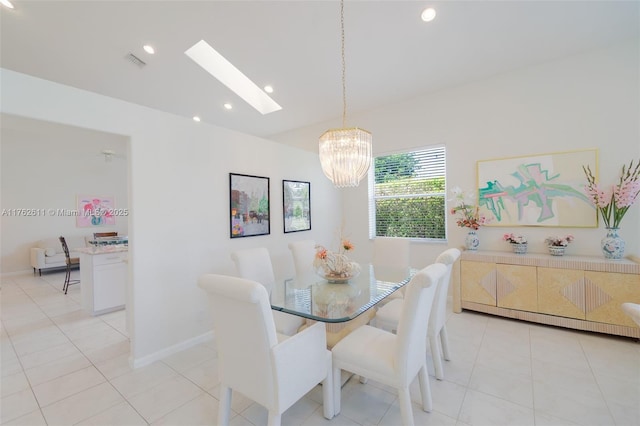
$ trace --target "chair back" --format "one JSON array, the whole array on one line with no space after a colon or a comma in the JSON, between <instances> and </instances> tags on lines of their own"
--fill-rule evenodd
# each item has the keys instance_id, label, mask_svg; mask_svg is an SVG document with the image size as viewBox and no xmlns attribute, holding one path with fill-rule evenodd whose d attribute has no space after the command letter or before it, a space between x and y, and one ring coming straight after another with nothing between
<instances>
[{"instance_id":1,"label":"chair back","mask_svg":"<svg viewBox=\"0 0 640 426\"><path fill-rule=\"evenodd\" d=\"M241 278L207 273L199 278L198 285L208 293L212 311L214 332L217 345L220 382L264 406L269 407L274 406L275 387L271 348L277 344L277 336L266 289L261 283Z\"/></svg>"},{"instance_id":2,"label":"chair back","mask_svg":"<svg viewBox=\"0 0 640 426\"><path fill-rule=\"evenodd\" d=\"M268 249L260 247L261 248L255 248L239 250L232 253L231 256L239 273L240 277L258 282L265 287L270 295L275 284L275 277Z\"/></svg>"},{"instance_id":3,"label":"chair back","mask_svg":"<svg viewBox=\"0 0 640 426\"><path fill-rule=\"evenodd\" d=\"M438 333L445 323L446 319L446 309L448 293L453 265L456 262L460 255L460 250L454 248L443 251L436 259L435 262L444 264L446 267L446 272L437 287L436 293L433 306L429 320L429 334L434 335Z\"/></svg>"},{"instance_id":4,"label":"chair back","mask_svg":"<svg viewBox=\"0 0 640 426\"><path fill-rule=\"evenodd\" d=\"M410 240L405 238L393 237L377 237L374 239L373 254L373 266L388 266L400 268L408 268L410 265Z\"/></svg>"},{"instance_id":5,"label":"chair back","mask_svg":"<svg viewBox=\"0 0 640 426\"><path fill-rule=\"evenodd\" d=\"M66 262L67 264L70 263L70 253L65 239L62 235L61 237L60 235L59 240L62 246L64 254L65 254Z\"/></svg>"},{"instance_id":6,"label":"chair back","mask_svg":"<svg viewBox=\"0 0 640 426\"><path fill-rule=\"evenodd\" d=\"M292 254L293 258L295 271L297 276L302 276L313 272L313 266L316 250L316 244L314 240L303 240L289 243L288 246Z\"/></svg>"},{"instance_id":7,"label":"chair back","mask_svg":"<svg viewBox=\"0 0 640 426\"><path fill-rule=\"evenodd\" d=\"M412 380L423 365L426 351L426 337L429 318L438 283L446 272L446 265L435 263L424 268L415 275L408 284L397 329L397 344L395 356L395 366L403 380Z\"/></svg>"}]
</instances>

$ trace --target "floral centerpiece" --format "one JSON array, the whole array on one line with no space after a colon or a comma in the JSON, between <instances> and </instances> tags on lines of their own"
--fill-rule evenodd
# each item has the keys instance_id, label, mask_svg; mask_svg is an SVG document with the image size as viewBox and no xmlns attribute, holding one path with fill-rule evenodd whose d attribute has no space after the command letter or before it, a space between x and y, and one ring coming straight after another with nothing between
<instances>
[{"instance_id":1,"label":"floral centerpiece","mask_svg":"<svg viewBox=\"0 0 640 426\"><path fill-rule=\"evenodd\" d=\"M552 237L547 237L545 240L545 244L547 244L547 246L564 247L568 246L574 239L574 235L567 235L563 237L554 236Z\"/></svg>"},{"instance_id":2,"label":"floral centerpiece","mask_svg":"<svg viewBox=\"0 0 640 426\"><path fill-rule=\"evenodd\" d=\"M588 180L585 191L600 214L607 229L607 234L601 241L601 249L606 259L620 259L624 256L625 242L617 233L620 223L630 207L635 203L640 193L640 161L634 166L633 159L628 166L624 165L617 185L607 186L601 186L596 183L594 175L588 166L582 166Z\"/></svg>"},{"instance_id":3,"label":"floral centerpiece","mask_svg":"<svg viewBox=\"0 0 640 426\"><path fill-rule=\"evenodd\" d=\"M622 172L618 184L610 187L597 184L589 166L582 166L587 178L588 183L585 188L585 191L600 214L607 228L619 228L621 222L628 210L636 201L640 192L640 160L634 169L633 159L627 168L626 164L622 166Z\"/></svg>"},{"instance_id":4,"label":"floral centerpiece","mask_svg":"<svg viewBox=\"0 0 640 426\"><path fill-rule=\"evenodd\" d=\"M353 250L354 246L348 239L341 238L340 246L337 252L331 251L320 245L316 246L316 252L313 265L319 275L325 278L330 282L335 283L345 282L358 275L360 271L360 267L357 263L352 261L346 256L346 252Z\"/></svg>"},{"instance_id":5,"label":"floral centerpiece","mask_svg":"<svg viewBox=\"0 0 640 426\"><path fill-rule=\"evenodd\" d=\"M502 239L510 243L513 249L516 254L525 254L527 250L527 240L525 236L511 233L507 234L504 234Z\"/></svg>"},{"instance_id":6,"label":"floral centerpiece","mask_svg":"<svg viewBox=\"0 0 640 426\"><path fill-rule=\"evenodd\" d=\"M549 253L554 256L563 256L566 248L574 239L573 235L567 235L563 237L554 236L545 238L545 243L548 247Z\"/></svg>"},{"instance_id":7,"label":"floral centerpiece","mask_svg":"<svg viewBox=\"0 0 640 426\"><path fill-rule=\"evenodd\" d=\"M456 222L459 227L466 227L473 230L477 230L488 222L488 219L480 212L479 207L474 205L475 195L469 192L464 193L461 188L456 186L451 191L454 196L452 200L457 204L451 210L451 214L458 215Z\"/></svg>"}]
</instances>

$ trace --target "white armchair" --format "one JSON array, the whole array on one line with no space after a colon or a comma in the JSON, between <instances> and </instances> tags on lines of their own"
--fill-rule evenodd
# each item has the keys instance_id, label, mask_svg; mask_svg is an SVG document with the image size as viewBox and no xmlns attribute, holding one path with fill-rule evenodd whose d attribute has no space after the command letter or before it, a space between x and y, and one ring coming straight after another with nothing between
<instances>
[{"instance_id":1,"label":"white armchair","mask_svg":"<svg viewBox=\"0 0 640 426\"><path fill-rule=\"evenodd\" d=\"M269 299L275 283L275 278L269 253L266 248L253 248L234 251L231 255L240 276L240 277L261 283L266 289L269 295ZM293 336L305 322L303 318L278 311L273 311L273 315L277 331L282 334L289 336Z\"/></svg>"},{"instance_id":2,"label":"white armchair","mask_svg":"<svg viewBox=\"0 0 640 426\"><path fill-rule=\"evenodd\" d=\"M401 414L404 425L410 426L414 424L409 387L417 375L419 379L423 410L431 412L432 406L431 393L425 358L426 346L426 335L430 312L438 283L447 270L443 264L433 264L418 272L408 284L397 334L367 325L362 326L345 337L333 347L334 410L337 415L340 411L340 401L341 391L340 382L341 370L345 370L398 389Z\"/></svg>"},{"instance_id":3,"label":"white armchair","mask_svg":"<svg viewBox=\"0 0 640 426\"><path fill-rule=\"evenodd\" d=\"M316 251L316 244L314 240L300 240L302 241L290 242L288 245L293 257L295 271L296 275L302 276L313 272L313 263Z\"/></svg>"},{"instance_id":4,"label":"white armchair","mask_svg":"<svg viewBox=\"0 0 640 426\"><path fill-rule=\"evenodd\" d=\"M392 237L376 237L373 242L373 263L374 267L383 267L388 266L396 268L410 268L410 240L406 238ZM401 288L386 298L388 301L403 297L405 289ZM387 303L383 302L381 305Z\"/></svg>"},{"instance_id":5,"label":"white armchair","mask_svg":"<svg viewBox=\"0 0 640 426\"><path fill-rule=\"evenodd\" d=\"M430 345L436 379L440 380L444 380L444 372L442 358L446 360L450 360L450 355L446 325L446 311L448 291L449 287L452 268L454 264L460 256L460 250L454 248L443 251L437 258L435 262L444 264L446 267L446 272L441 281L438 285L429 320L428 332L427 333ZM378 310L376 314L375 322L376 326L389 331L395 332L398 326L402 310L402 300L393 300Z\"/></svg>"},{"instance_id":6,"label":"white armchair","mask_svg":"<svg viewBox=\"0 0 640 426\"><path fill-rule=\"evenodd\" d=\"M623 311L640 327L640 304L633 303L629 302L626 302L621 305Z\"/></svg>"},{"instance_id":7,"label":"white armchair","mask_svg":"<svg viewBox=\"0 0 640 426\"><path fill-rule=\"evenodd\" d=\"M268 409L268 426L280 426L282 413L322 381L323 385L323 408L325 417L330 420L334 415L332 389L331 354L326 348L324 323L318 323L279 343L266 288L258 282L230 276L208 274L199 278L198 285L208 293L214 322L214 335L216 339L219 359L220 395L218 424L229 425L232 394L234 389Z\"/></svg>"}]
</instances>

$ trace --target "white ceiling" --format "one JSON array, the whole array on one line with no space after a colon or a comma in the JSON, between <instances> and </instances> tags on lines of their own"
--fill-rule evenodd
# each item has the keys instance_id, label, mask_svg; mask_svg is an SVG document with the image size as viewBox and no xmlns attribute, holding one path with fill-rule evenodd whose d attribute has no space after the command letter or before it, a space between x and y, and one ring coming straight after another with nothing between
<instances>
[{"instance_id":1,"label":"white ceiling","mask_svg":"<svg viewBox=\"0 0 640 426\"><path fill-rule=\"evenodd\" d=\"M39 1L13 0L15 10L2 9L0 18L1 52L0 63L2 67L187 117L199 115L203 121L263 137L312 124L338 118L342 115L339 3L335 1L92 1ZM348 0L345 6L348 113L362 111L527 66L605 46L626 39L639 37L640 5L639 1L441 1L368 1ZM183 52L203 38L260 86L271 84L276 89L272 96L284 109L262 116L188 58ZM439 12L436 20L429 24L420 21L420 12L429 4ZM130 51L148 63L141 69L124 58ZM157 53L151 57L142 50L144 43L153 44ZM232 112L222 108L225 101L234 104Z\"/></svg>"}]
</instances>

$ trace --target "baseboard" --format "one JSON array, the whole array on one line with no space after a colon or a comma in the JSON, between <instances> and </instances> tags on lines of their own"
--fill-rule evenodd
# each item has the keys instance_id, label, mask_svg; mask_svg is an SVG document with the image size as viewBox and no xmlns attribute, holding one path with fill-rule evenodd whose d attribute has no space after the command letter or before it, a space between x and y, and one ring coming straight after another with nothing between
<instances>
[{"instance_id":1,"label":"baseboard","mask_svg":"<svg viewBox=\"0 0 640 426\"><path fill-rule=\"evenodd\" d=\"M28 269L20 271L8 272L4 272L0 274L0 277L7 277L20 275L31 274L33 275L33 269L31 268L29 269Z\"/></svg>"},{"instance_id":2,"label":"baseboard","mask_svg":"<svg viewBox=\"0 0 640 426\"><path fill-rule=\"evenodd\" d=\"M213 330L198 336L187 340L140 358L129 358L129 364L134 369L146 366L164 358L184 350L213 339L214 337Z\"/></svg>"}]
</instances>

